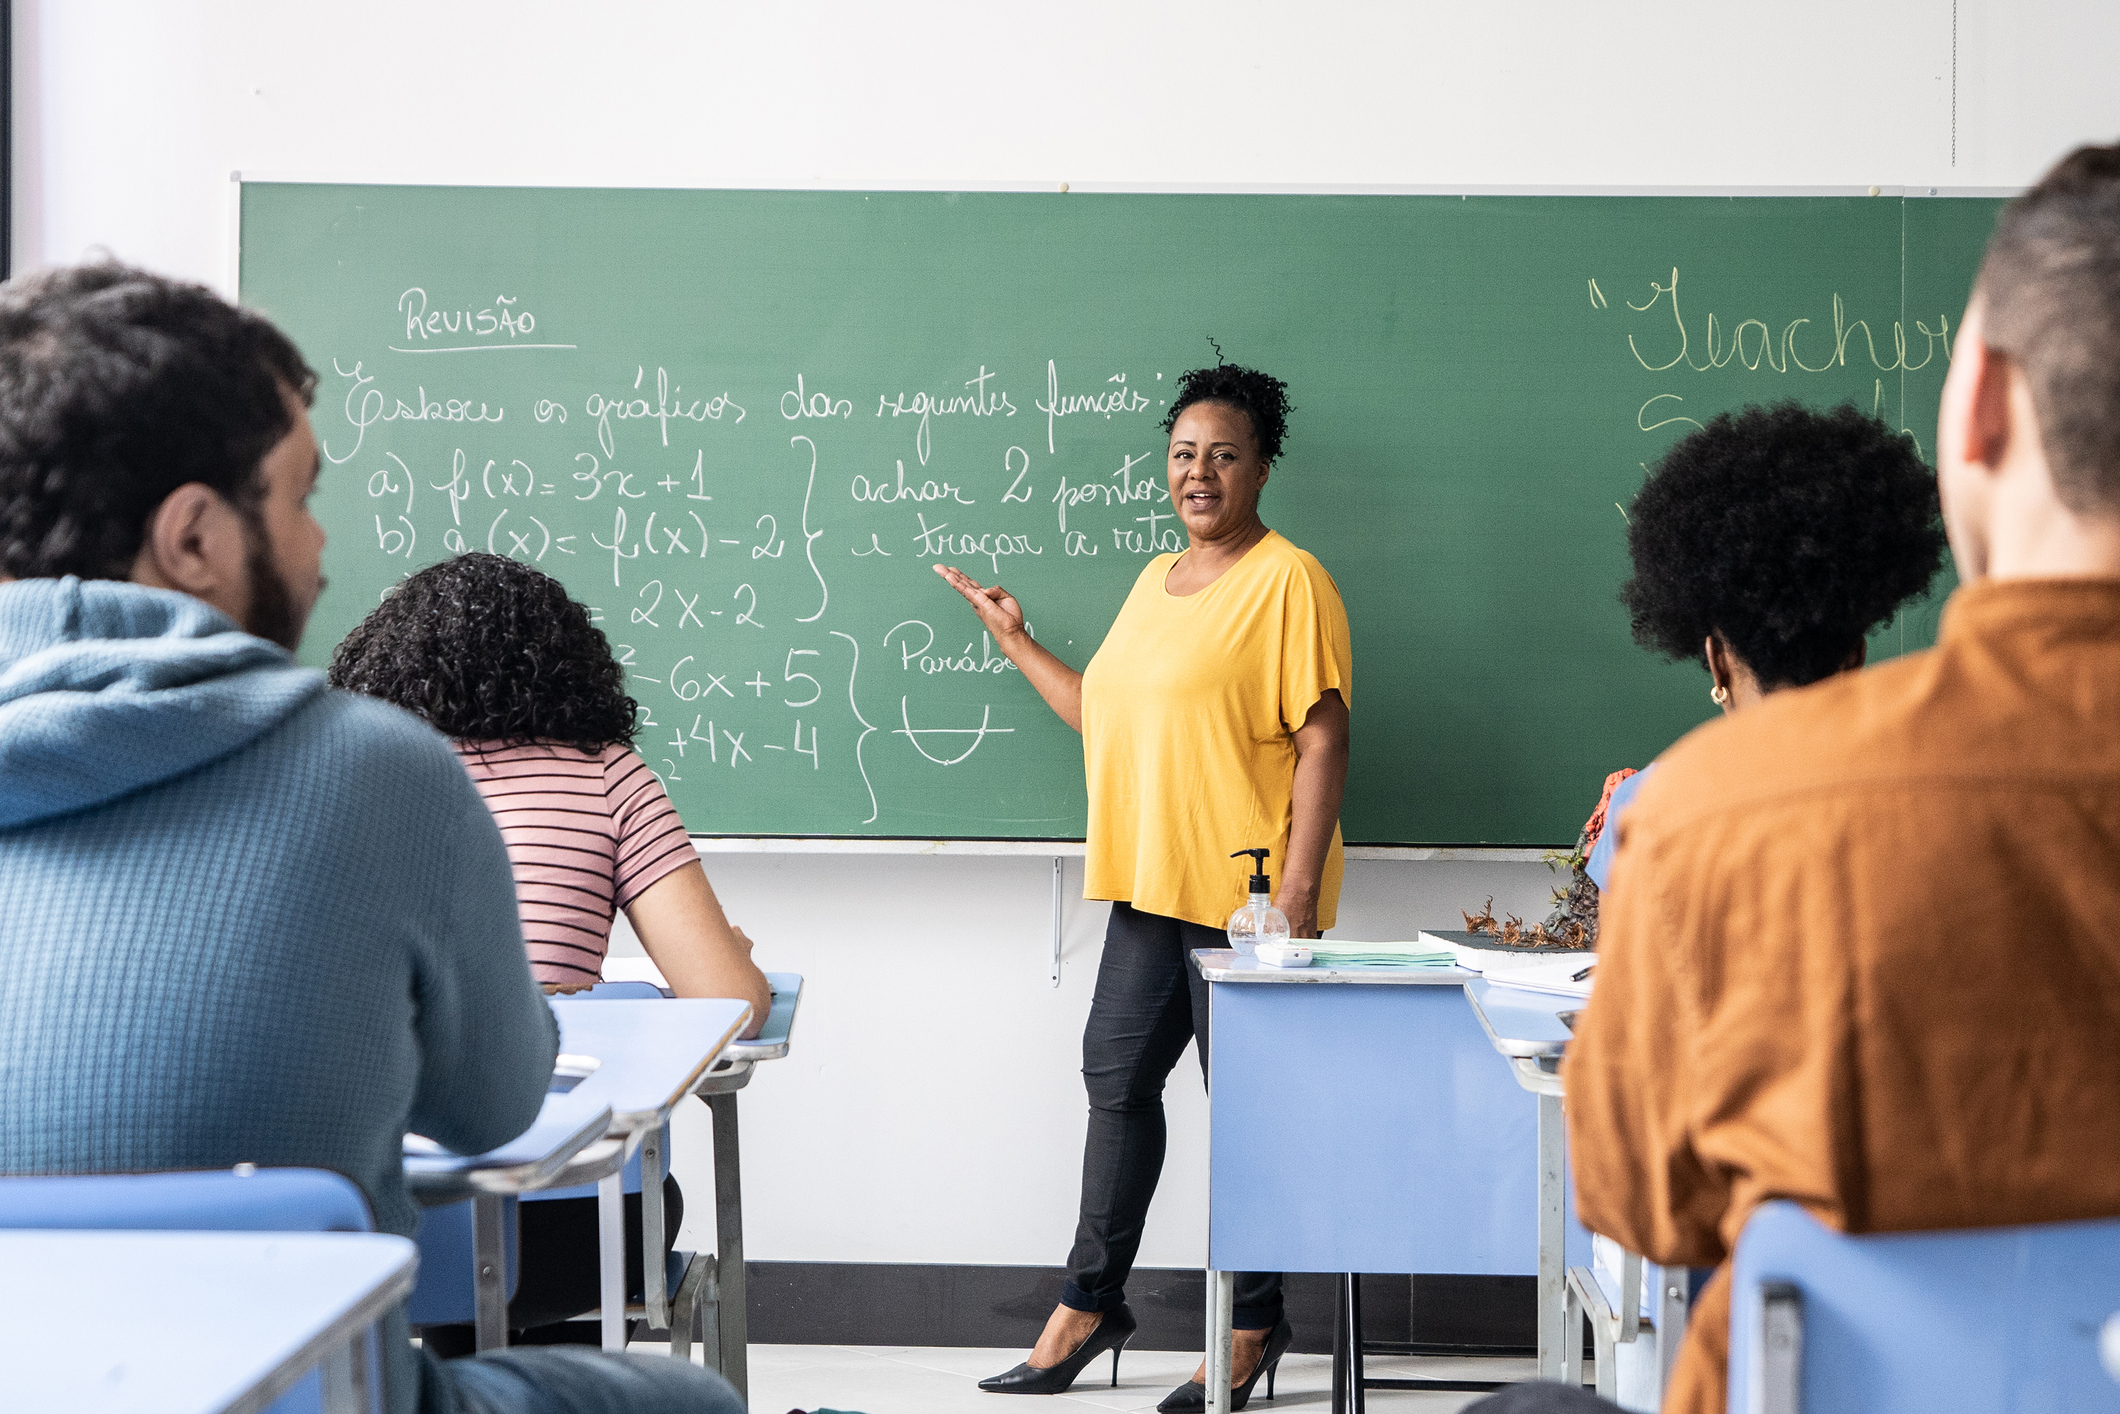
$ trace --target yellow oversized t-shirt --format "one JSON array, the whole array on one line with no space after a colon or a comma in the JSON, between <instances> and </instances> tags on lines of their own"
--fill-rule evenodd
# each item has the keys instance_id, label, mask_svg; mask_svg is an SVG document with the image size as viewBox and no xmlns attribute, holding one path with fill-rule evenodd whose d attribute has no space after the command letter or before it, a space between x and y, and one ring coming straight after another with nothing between
<instances>
[{"instance_id":1,"label":"yellow oversized t-shirt","mask_svg":"<svg viewBox=\"0 0 2120 1414\"><path fill-rule=\"evenodd\" d=\"M1158 555L1142 573L1082 679L1082 725L1088 792L1086 898L1129 901L1138 910L1220 928L1245 898L1249 860L1230 860L1231 851L1264 845L1278 891L1291 828L1296 732L1324 691L1336 689L1351 706L1351 646L1346 613L1335 583L1316 558L1272 531L1219 578L1196 594L1174 598L1164 585L1178 555ZM1323 872L1317 913L1320 930L1334 926L1343 865L1337 824Z\"/></svg>"}]
</instances>

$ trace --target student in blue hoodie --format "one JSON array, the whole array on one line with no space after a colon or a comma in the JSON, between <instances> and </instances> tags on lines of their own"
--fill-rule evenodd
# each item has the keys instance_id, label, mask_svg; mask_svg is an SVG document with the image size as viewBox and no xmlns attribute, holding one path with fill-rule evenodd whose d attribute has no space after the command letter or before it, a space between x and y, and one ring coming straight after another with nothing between
<instances>
[{"instance_id":1,"label":"student in blue hoodie","mask_svg":"<svg viewBox=\"0 0 2120 1414\"><path fill-rule=\"evenodd\" d=\"M0 1174L59 1174L297 1164L341 1171L363 1187L381 1230L410 1235L417 1216L401 1179L401 1140L409 1129L466 1152L497 1146L526 1128L540 1110L557 1044L555 1023L526 965L509 863L491 815L444 738L398 709L328 688L290 655L319 591L323 532L306 508L320 468L306 409L316 379L292 344L266 321L199 288L109 264L44 272L0 286L0 977ZM742 1403L719 1377L682 1362L560 1348L510 1350L444 1364L410 1346L401 1308L392 1315L385 1385L393 1413L739 1411Z\"/></svg>"}]
</instances>

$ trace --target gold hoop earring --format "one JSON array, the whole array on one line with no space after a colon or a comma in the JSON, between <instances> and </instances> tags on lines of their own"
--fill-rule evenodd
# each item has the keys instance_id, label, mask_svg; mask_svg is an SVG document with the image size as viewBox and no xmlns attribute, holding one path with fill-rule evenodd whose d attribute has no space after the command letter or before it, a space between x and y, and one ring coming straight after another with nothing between
<instances>
[{"instance_id":1,"label":"gold hoop earring","mask_svg":"<svg viewBox=\"0 0 2120 1414\"><path fill-rule=\"evenodd\" d=\"M1727 705L1729 698L1729 692L1727 688L1717 683L1711 690L1711 699L1718 707Z\"/></svg>"}]
</instances>

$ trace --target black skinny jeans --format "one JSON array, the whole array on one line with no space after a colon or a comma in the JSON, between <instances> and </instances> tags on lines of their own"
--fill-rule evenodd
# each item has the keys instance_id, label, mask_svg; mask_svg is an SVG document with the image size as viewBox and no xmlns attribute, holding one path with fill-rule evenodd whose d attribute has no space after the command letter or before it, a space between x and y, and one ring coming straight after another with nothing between
<instances>
[{"instance_id":1,"label":"black skinny jeans","mask_svg":"<svg viewBox=\"0 0 2120 1414\"><path fill-rule=\"evenodd\" d=\"M1114 902L1083 1044L1083 1074L1090 1104L1077 1235L1068 1262L1061 1303L1080 1311L1103 1312L1118 1308L1139 1247L1146 1214L1159 1179L1166 1145L1162 1087L1190 1041L1197 1041L1204 1082L1208 1058L1209 986L1190 962L1191 950L1229 946L1224 931L1136 910L1126 902ZM1233 1325L1240 1330L1270 1329L1283 1316L1280 1273L1243 1273L1236 1276Z\"/></svg>"}]
</instances>

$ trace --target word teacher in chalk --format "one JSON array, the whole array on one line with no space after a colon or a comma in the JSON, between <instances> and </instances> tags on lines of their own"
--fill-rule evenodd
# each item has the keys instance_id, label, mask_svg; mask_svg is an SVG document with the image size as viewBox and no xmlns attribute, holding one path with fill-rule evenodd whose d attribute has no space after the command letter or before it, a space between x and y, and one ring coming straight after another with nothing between
<instances>
[{"instance_id":1,"label":"word teacher in chalk","mask_svg":"<svg viewBox=\"0 0 2120 1414\"><path fill-rule=\"evenodd\" d=\"M1207 985L1188 961L1191 950L1225 946L1223 923L1244 898L1245 870L1230 863L1232 849L1266 846L1282 879L1277 900L1296 937L1315 937L1333 924L1343 868L1338 816L1347 771L1352 658L1347 616L1336 585L1319 561L1265 526L1258 505L1287 431L1287 386L1265 373L1227 364L1183 374L1166 420L1168 493L1191 542L1183 553L1159 555L1144 569L1089 667L1078 673L1030 637L1021 604L1001 586L984 587L952 566L934 567L973 607L995 642L1063 720L1083 734L1088 797L1085 897L1113 902L1085 1039L1083 1072L1090 1102L1079 1224L1060 1301L1026 1362L980 1385L998 1393L1060 1394L1096 1356L1121 1351L1137 1327L1123 1296L1165 1151L1162 1085L1192 1039L1207 1070ZM1234 1408L1291 1344L1277 1272L1239 1275L1235 1299ZM1205 1409L1204 1368L1159 1404L1164 1411Z\"/></svg>"}]
</instances>

